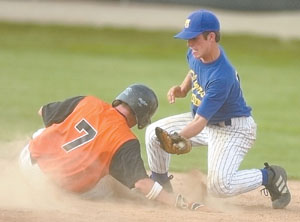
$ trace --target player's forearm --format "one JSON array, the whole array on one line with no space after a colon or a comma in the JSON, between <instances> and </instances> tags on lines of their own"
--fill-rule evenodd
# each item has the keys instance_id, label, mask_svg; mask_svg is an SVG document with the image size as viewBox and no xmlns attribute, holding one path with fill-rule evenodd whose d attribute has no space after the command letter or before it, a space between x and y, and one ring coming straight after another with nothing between
<instances>
[{"instance_id":1,"label":"player's forearm","mask_svg":"<svg viewBox=\"0 0 300 222\"><path fill-rule=\"evenodd\" d=\"M172 194L169 193L162 189L161 185L148 178L146 178L140 180L135 183L135 188L136 188L142 193L146 196L145 197L151 200L156 200L165 204L175 206L176 197Z\"/></svg>"},{"instance_id":2,"label":"player's forearm","mask_svg":"<svg viewBox=\"0 0 300 222\"><path fill-rule=\"evenodd\" d=\"M192 77L190 71L186 76L182 83L180 85L176 85L170 88L167 94L167 98L170 104L175 103L176 98L182 98L186 96L187 94L191 89L192 81Z\"/></svg>"},{"instance_id":3,"label":"player's forearm","mask_svg":"<svg viewBox=\"0 0 300 222\"><path fill-rule=\"evenodd\" d=\"M197 115L196 116L192 122L191 122L182 129L179 133L182 136L187 139L189 139L195 136L201 132L204 128L208 122L204 117Z\"/></svg>"},{"instance_id":4,"label":"player's forearm","mask_svg":"<svg viewBox=\"0 0 300 222\"><path fill-rule=\"evenodd\" d=\"M203 207L203 205L199 203L194 202L192 203L187 202L183 196L181 194L169 193L163 189L162 188L158 183L148 178L146 178L136 182L135 187L141 191L145 196L147 198L150 200L155 200L167 205L183 209L197 210L199 207Z\"/></svg>"},{"instance_id":5,"label":"player's forearm","mask_svg":"<svg viewBox=\"0 0 300 222\"><path fill-rule=\"evenodd\" d=\"M190 90L191 90L192 86L192 79L191 74L189 71L188 73L183 81L180 85L182 96L180 97L185 97Z\"/></svg>"}]
</instances>

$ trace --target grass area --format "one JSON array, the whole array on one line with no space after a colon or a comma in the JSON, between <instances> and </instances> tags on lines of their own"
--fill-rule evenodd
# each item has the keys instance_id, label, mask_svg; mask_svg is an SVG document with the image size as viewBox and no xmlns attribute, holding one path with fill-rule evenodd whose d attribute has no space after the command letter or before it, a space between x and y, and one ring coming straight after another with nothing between
<instances>
[{"instance_id":1,"label":"grass area","mask_svg":"<svg viewBox=\"0 0 300 222\"><path fill-rule=\"evenodd\" d=\"M159 98L160 105L158 111L154 117L154 121L166 116L189 111L189 98L180 100L174 105L168 105L166 98L166 92L171 86L180 82L184 77L188 68L185 60L186 42L171 38L176 31L157 32L153 31L142 31L131 29L121 29L82 27L46 26L26 24L0 23L0 83L0 120L1 124L0 135L0 140L5 142L14 140L18 134L28 138L37 128L42 127L42 122L36 113L40 106L48 102L60 100L71 96L93 94L109 102L128 85L136 82L147 84L155 90ZM300 131L298 111L300 107L300 102L298 89L300 80L299 72L300 68L300 40L283 41L278 39L243 35L223 35L221 44L234 65L239 72L245 96L249 105L253 107L253 114L258 126L258 138L253 148L242 164L242 168L253 168L262 167L264 162L268 161L272 164L281 164L287 169L290 178L300 179L299 164ZM206 171L206 148L199 148L187 155L173 156L171 164L171 170L184 171L196 168ZM143 157L146 161L144 145L144 130L133 129L141 140Z\"/></svg>"}]
</instances>

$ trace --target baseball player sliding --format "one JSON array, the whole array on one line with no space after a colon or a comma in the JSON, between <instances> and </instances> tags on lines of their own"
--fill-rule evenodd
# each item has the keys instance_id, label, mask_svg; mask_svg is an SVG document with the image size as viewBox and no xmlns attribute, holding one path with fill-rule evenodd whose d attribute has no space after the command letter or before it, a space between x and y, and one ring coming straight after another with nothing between
<instances>
[{"instance_id":1,"label":"baseball player sliding","mask_svg":"<svg viewBox=\"0 0 300 222\"><path fill-rule=\"evenodd\" d=\"M211 11L199 10L190 14L186 20L182 31L174 37L187 40L188 49L187 58L189 70L181 84L170 88L167 95L168 100L171 104L175 103L175 99L185 97L191 90L191 112L168 117L151 124L146 131L146 146L149 166L152 172L151 178L157 181L171 192L172 188L168 174L170 159L170 153L185 153L185 149L189 150L191 146L208 145L207 189L210 194L221 197L228 197L244 193L255 189L263 185L270 192L273 208L284 208L289 204L291 197L287 184L287 176L285 170L278 166L270 166L266 163L264 169L239 170L240 165L256 138L256 124L251 114L251 109L246 103L240 85L239 75L228 59L223 49L218 43L220 39L220 25L217 17Z\"/></svg>"},{"instance_id":2,"label":"baseball player sliding","mask_svg":"<svg viewBox=\"0 0 300 222\"><path fill-rule=\"evenodd\" d=\"M63 101L55 102L42 106L39 112L46 127L35 132L29 144L22 150L19 159L20 168L30 184L38 187L48 181L54 184L62 190L79 196L86 199L99 199L118 191L112 189L122 186L136 190L150 200L154 200L183 209L200 210L209 210L201 204L194 202L187 202L181 194L171 194L165 191L159 183L152 180L147 175L141 155L139 141L130 129L136 125L140 130L149 124L158 106L158 101L154 92L146 86L141 84L133 84L128 87L113 101L111 105L93 96L79 96L67 99Z\"/></svg>"}]
</instances>

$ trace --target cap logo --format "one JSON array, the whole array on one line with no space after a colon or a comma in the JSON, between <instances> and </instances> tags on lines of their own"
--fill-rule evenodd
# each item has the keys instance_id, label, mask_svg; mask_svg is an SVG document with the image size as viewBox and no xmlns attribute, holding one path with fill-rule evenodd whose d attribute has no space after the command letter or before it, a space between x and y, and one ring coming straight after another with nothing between
<instances>
[{"instance_id":1,"label":"cap logo","mask_svg":"<svg viewBox=\"0 0 300 222\"><path fill-rule=\"evenodd\" d=\"M190 23L190 19L186 19L184 27L187 28L189 28Z\"/></svg>"}]
</instances>

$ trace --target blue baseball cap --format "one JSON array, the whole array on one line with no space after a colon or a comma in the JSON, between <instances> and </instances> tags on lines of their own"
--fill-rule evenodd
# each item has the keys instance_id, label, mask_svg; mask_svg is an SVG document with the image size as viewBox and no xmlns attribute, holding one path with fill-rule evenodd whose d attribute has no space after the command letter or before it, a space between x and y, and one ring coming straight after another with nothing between
<instances>
[{"instance_id":1,"label":"blue baseball cap","mask_svg":"<svg viewBox=\"0 0 300 222\"><path fill-rule=\"evenodd\" d=\"M212 11L204 10L199 10L190 14L186 20L185 23L184 27L181 32L180 32L174 36L174 38L178 38L188 40L196 37L202 33L206 31L219 31L220 29L220 24L216 15L211 12Z\"/></svg>"}]
</instances>

